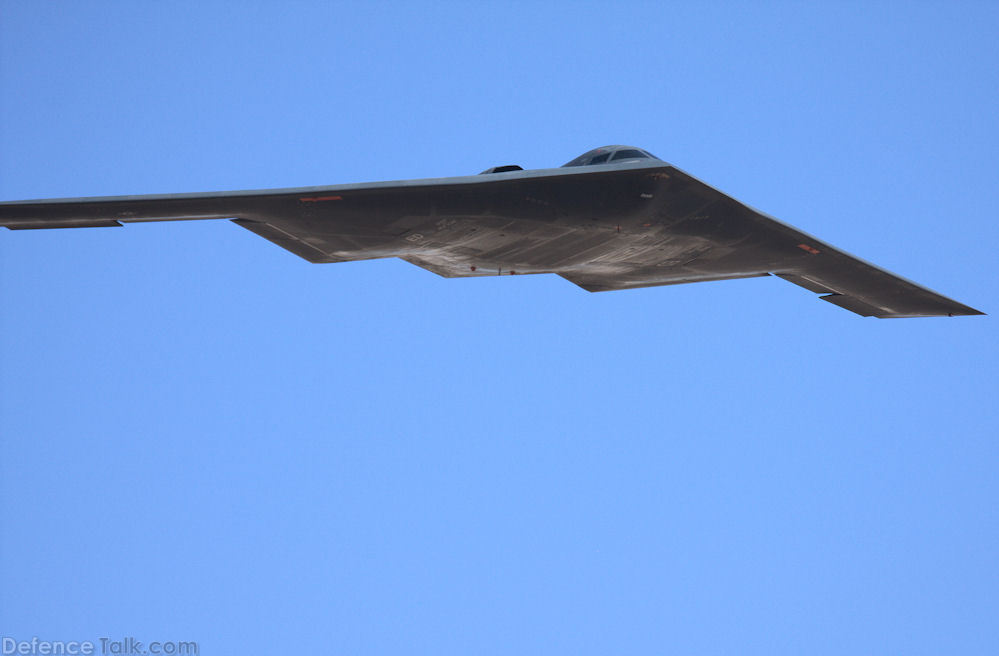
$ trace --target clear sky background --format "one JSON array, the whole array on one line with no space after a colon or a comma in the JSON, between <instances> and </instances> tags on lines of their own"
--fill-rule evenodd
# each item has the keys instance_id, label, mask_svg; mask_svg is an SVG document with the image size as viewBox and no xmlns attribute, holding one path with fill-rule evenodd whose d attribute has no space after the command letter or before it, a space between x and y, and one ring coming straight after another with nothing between
<instances>
[{"instance_id":1,"label":"clear sky background","mask_svg":"<svg viewBox=\"0 0 999 656\"><path fill-rule=\"evenodd\" d=\"M636 144L762 211L992 316L902 320L863 319L776 278L589 294L555 276L446 280L396 259L315 266L226 221L141 224L123 228L0 233L0 634L20 639L95 640L101 637L199 641L202 654L994 654L999 652L999 339L998 331L999 7L993 3L563 3L49 2L0 0L0 200L265 188L472 174L501 163L546 169L604 144Z\"/></svg>"}]
</instances>

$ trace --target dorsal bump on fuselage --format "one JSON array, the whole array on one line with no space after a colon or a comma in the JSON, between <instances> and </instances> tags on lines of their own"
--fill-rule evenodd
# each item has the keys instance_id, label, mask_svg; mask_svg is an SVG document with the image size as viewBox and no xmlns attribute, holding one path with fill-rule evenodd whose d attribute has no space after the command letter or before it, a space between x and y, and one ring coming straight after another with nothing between
<instances>
[{"instance_id":1,"label":"dorsal bump on fuselage","mask_svg":"<svg viewBox=\"0 0 999 656\"><path fill-rule=\"evenodd\" d=\"M610 145L591 150L563 165L563 167L570 167L623 162L624 161L638 161L644 159L658 160L659 158L644 150L632 146L622 145Z\"/></svg>"}]
</instances>

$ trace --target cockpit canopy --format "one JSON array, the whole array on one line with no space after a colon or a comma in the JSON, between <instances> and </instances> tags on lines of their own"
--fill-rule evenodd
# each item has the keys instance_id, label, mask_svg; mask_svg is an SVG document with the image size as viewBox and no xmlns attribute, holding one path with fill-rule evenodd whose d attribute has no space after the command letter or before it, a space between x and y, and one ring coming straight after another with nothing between
<instances>
[{"instance_id":1,"label":"cockpit canopy","mask_svg":"<svg viewBox=\"0 0 999 656\"><path fill-rule=\"evenodd\" d=\"M563 165L563 167L584 166L589 165L621 162L628 160L632 161L644 159L659 159L648 152L631 146L619 145L612 145L594 149L582 155Z\"/></svg>"}]
</instances>

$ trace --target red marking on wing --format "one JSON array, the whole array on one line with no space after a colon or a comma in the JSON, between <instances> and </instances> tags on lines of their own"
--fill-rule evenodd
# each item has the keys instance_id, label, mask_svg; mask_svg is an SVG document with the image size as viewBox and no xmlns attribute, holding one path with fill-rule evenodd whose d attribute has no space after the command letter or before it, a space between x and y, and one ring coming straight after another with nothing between
<instances>
[{"instance_id":1,"label":"red marking on wing","mask_svg":"<svg viewBox=\"0 0 999 656\"><path fill-rule=\"evenodd\" d=\"M329 201L342 200L342 197L337 195L338 196L331 196L309 197L303 197L299 199L302 202L312 202Z\"/></svg>"},{"instance_id":2,"label":"red marking on wing","mask_svg":"<svg viewBox=\"0 0 999 656\"><path fill-rule=\"evenodd\" d=\"M806 244L798 244L797 247L811 254L815 255L820 253L819 250Z\"/></svg>"}]
</instances>

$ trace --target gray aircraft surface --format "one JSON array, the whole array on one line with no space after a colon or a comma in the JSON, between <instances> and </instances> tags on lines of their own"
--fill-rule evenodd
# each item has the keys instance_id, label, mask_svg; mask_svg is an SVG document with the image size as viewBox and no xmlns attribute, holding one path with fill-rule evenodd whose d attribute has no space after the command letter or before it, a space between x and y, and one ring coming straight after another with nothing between
<instances>
[{"instance_id":1,"label":"gray aircraft surface","mask_svg":"<svg viewBox=\"0 0 999 656\"><path fill-rule=\"evenodd\" d=\"M0 225L16 230L25 229L120 226L124 223L200 219L228 219L315 264L396 257L446 277L554 273L591 292L774 275L820 295L822 299L858 314L880 318L973 315L983 313L877 267L741 203L641 149L628 146L607 146L590 151L556 169L524 170L517 165L498 166L473 176L265 190L0 202Z\"/></svg>"}]
</instances>

